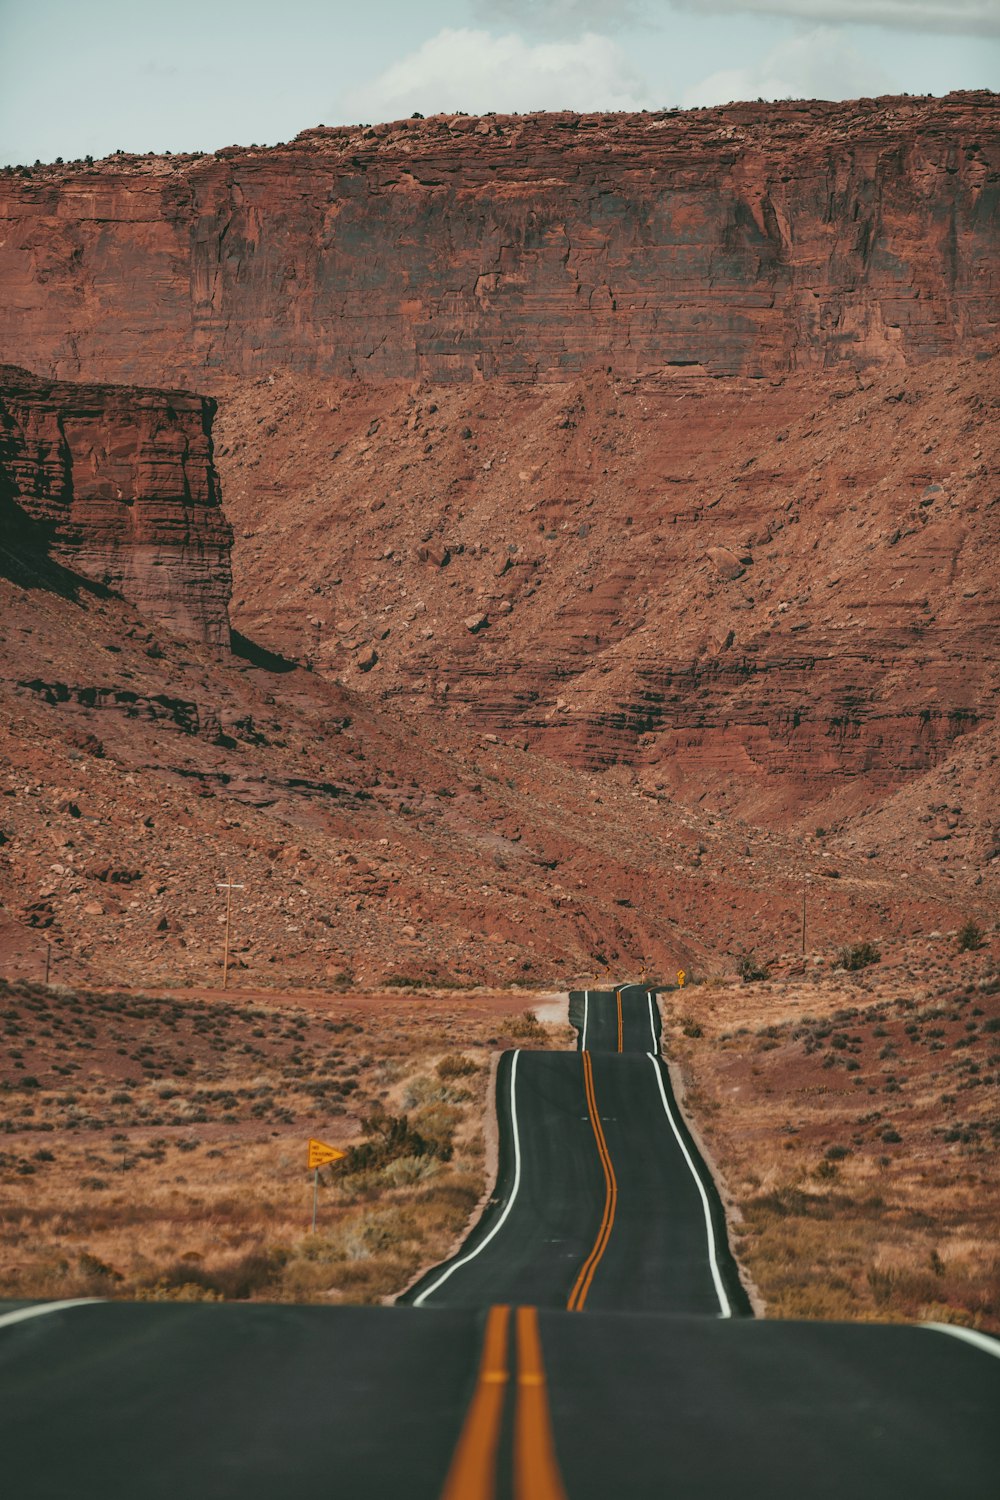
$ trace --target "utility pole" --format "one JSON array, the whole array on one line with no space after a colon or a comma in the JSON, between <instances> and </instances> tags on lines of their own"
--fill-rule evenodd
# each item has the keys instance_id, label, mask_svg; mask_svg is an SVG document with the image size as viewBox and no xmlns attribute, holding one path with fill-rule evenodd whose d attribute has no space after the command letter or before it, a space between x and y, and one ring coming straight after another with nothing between
<instances>
[{"instance_id":1,"label":"utility pole","mask_svg":"<svg viewBox=\"0 0 1000 1500\"><path fill-rule=\"evenodd\" d=\"M234 884L229 873L225 883L217 883L217 888L226 890L227 895L226 902L225 936L224 953L223 986L224 991L228 986L228 975L230 948L231 918L232 902L232 891L244 889L243 884Z\"/></svg>"},{"instance_id":2,"label":"utility pole","mask_svg":"<svg viewBox=\"0 0 1000 1500\"><path fill-rule=\"evenodd\" d=\"M801 951L803 958L806 953L806 898L807 887L804 882L802 892L802 911L801 934Z\"/></svg>"}]
</instances>

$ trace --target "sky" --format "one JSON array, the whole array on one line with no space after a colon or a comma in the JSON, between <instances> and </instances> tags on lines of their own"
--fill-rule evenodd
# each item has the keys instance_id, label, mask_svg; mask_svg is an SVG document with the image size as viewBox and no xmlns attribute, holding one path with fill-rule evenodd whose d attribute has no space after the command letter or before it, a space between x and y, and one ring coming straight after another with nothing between
<instances>
[{"instance_id":1,"label":"sky","mask_svg":"<svg viewBox=\"0 0 1000 1500\"><path fill-rule=\"evenodd\" d=\"M106 155L113 151L212 151L226 145L273 144L317 124L355 124L460 109L472 114L550 109L605 110L695 106L758 98L847 98L884 93L942 94L954 89L1000 88L1000 0L366 0L76 0L0 0L0 165Z\"/></svg>"}]
</instances>

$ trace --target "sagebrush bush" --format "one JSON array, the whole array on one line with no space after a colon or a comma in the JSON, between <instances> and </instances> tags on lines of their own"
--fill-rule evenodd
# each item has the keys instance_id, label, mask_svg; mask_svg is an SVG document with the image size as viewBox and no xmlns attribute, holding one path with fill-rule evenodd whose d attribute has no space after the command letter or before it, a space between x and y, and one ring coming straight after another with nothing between
<instances>
[{"instance_id":1,"label":"sagebrush bush","mask_svg":"<svg viewBox=\"0 0 1000 1500\"><path fill-rule=\"evenodd\" d=\"M736 964L737 972L745 984L769 979L769 972L765 965L758 962L752 950L749 950L738 955Z\"/></svg>"},{"instance_id":2,"label":"sagebrush bush","mask_svg":"<svg viewBox=\"0 0 1000 1500\"><path fill-rule=\"evenodd\" d=\"M839 951L837 959L838 966L847 971L853 972L861 970L866 967L879 963L881 959L881 952L875 944L867 940L846 946Z\"/></svg>"},{"instance_id":3,"label":"sagebrush bush","mask_svg":"<svg viewBox=\"0 0 1000 1500\"><path fill-rule=\"evenodd\" d=\"M473 1059L458 1053L450 1053L440 1059L436 1070L440 1078L444 1080L468 1076L479 1071L479 1064Z\"/></svg>"}]
</instances>

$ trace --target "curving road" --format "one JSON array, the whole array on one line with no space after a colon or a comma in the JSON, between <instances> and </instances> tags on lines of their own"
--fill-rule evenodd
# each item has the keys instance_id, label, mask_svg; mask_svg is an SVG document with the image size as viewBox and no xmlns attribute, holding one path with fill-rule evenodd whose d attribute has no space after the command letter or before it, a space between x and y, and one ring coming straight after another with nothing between
<instances>
[{"instance_id":1,"label":"curving road","mask_svg":"<svg viewBox=\"0 0 1000 1500\"><path fill-rule=\"evenodd\" d=\"M749 1314L750 1307L727 1244L724 1214L713 1185L676 1106L666 1068L659 1058L659 1015L649 992L634 990L571 996L571 1017L579 1031L581 1051L574 1053L513 1052L502 1057L496 1081L500 1147L497 1187L486 1213L456 1257L428 1274L404 1299L418 1306L463 1307L504 1300L554 1308L701 1314L718 1317Z\"/></svg>"},{"instance_id":2,"label":"curving road","mask_svg":"<svg viewBox=\"0 0 1000 1500\"><path fill-rule=\"evenodd\" d=\"M507 1053L497 1073L500 1163L495 1196L458 1255L426 1276L397 1309L100 1303L0 1305L0 1476L17 1500L176 1500L287 1500L323 1492L348 1500L507 1500L644 1500L667 1493L700 1500L736 1493L761 1500L906 1499L992 1500L1000 1467L1000 1341L960 1329L780 1322L753 1320L726 1243L722 1205L676 1107L659 1050L658 1010L646 989L631 987L570 997L580 1048L576 1053Z\"/></svg>"}]
</instances>

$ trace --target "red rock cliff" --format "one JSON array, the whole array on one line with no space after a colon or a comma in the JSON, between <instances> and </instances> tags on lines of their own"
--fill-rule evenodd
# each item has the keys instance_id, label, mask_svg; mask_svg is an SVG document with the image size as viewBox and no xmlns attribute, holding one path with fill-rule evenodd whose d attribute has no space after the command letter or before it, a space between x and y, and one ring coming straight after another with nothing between
<instances>
[{"instance_id":1,"label":"red rock cliff","mask_svg":"<svg viewBox=\"0 0 1000 1500\"><path fill-rule=\"evenodd\" d=\"M0 177L0 353L57 376L222 385L224 377L287 369L372 379L561 379L598 364L625 376L674 365L749 377L840 363L915 362L995 339L999 100L986 92L944 98L785 103L641 115L446 117L366 128L307 131L287 148L226 150L206 158L123 157Z\"/></svg>"},{"instance_id":2,"label":"red rock cliff","mask_svg":"<svg viewBox=\"0 0 1000 1500\"><path fill-rule=\"evenodd\" d=\"M0 366L0 497L7 512L44 541L50 556L78 573L112 587L173 633L219 645L229 643L231 529L221 510L210 437L215 402L186 392L73 384L39 379L16 367Z\"/></svg>"}]
</instances>

